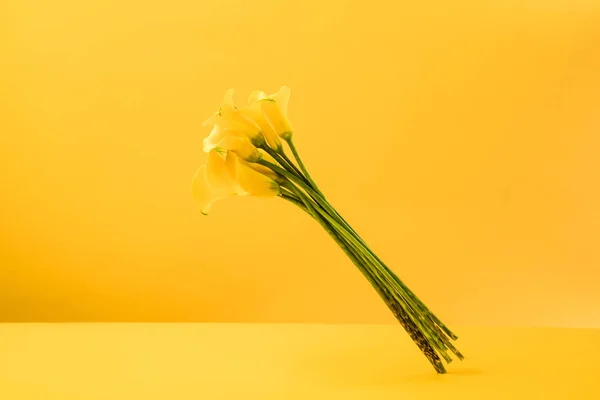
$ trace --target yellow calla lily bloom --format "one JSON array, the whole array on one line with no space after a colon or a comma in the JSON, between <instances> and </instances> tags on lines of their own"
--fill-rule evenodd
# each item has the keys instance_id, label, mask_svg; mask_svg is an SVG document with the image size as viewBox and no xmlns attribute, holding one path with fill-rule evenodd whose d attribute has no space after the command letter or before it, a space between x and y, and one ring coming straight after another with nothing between
<instances>
[{"instance_id":1,"label":"yellow calla lily bloom","mask_svg":"<svg viewBox=\"0 0 600 400\"><path fill-rule=\"evenodd\" d=\"M255 147L261 147L265 144L265 139L259 126L251 120L244 116L235 106L233 102L233 89L229 89L225 94L223 104L218 111L203 122L203 126L213 125L219 129L224 134L231 134L247 136Z\"/></svg>"},{"instance_id":2,"label":"yellow calla lily bloom","mask_svg":"<svg viewBox=\"0 0 600 400\"><path fill-rule=\"evenodd\" d=\"M267 176L276 182L280 182L281 177L276 173L269 168L260 164L247 162L249 163L246 163L249 167L262 174ZM277 161L267 153L259 149L260 159L264 160L276 165Z\"/></svg>"},{"instance_id":3,"label":"yellow calla lily bloom","mask_svg":"<svg viewBox=\"0 0 600 400\"><path fill-rule=\"evenodd\" d=\"M215 149L208 153L207 163L199 168L193 178L192 187L194 199L199 206L202 214L208 215L214 202L235 195L246 196L269 197L278 196L281 192L279 185L275 180L251 167L249 163L240 158L233 152L220 153Z\"/></svg>"},{"instance_id":4,"label":"yellow calla lily bloom","mask_svg":"<svg viewBox=\"0 0 600 400\"><path fill-rule=\"evenodd\" d=\"M241 158L249 162L257 162L261 157L261 155L248 137L239 131L227 131L218 124L213 127L210 135L203 140L203 150L208 153L215 149L222 151L231 151L237 154Z\"/></svg>"},{"instance_id":5,"label":"yellow calla lily bloom","mask_svg":"<svg viewBox=\"0 0 600 400\"><path fill-rule=\"evenodd\" d=\"M231 111L227 106L222 115L220 111L211 116L203 122L202 126L213 125L213 131L211 131L211 135L220 136L230 135L239 136L246 136L255 147L261 147L266 142L260 129L251 121L239 118L239 112L235 113L235 110Z\"/></svg>"},{"instance_id":6,"label":"yellow calla lily bloom","mask_svg":"<svg viewBox=\"0 0 600 400\"><path fill-rule=\"evenodd\" d=\"M261 143L256 143L254 138L260 133L260 139L264 141L273 149L277 151L281 150L282 146L277 132L271 124L265 117L260 104L252 105L241 109L235 106L233 99L234 89L228 89L225 94L223 105L219 108L218 116L230 123L234 123L237 127L244 126L244 130L246 131L256 147L261 147Z\"/></svg>"},{"instance_id":7,"label":"yellow calla lily bloom","mask_svg":"<svg viewBox=\"0 0 600 400\"><path fill-rule=\"evenodd\" d=\"M231 179L227 173L225 159L215 151L211 151L208 155L207 163L199 168L193 178L192 185L192 190L194 199L199 206L202 214L207 215L210 211L212 204L217 201L225 198L234 195L235 193Z\"/></svg>"},{"instance_id":8,"label":"yellow calla lily bloom","mask_svg":"<svg viewBox=\"0 0 600 400\"><path fill-rule=\"evenodd\" d=\"M264 137L267 144L273 149L278 152L282 150L282 145L278 133L266 117L262 109L261 101L239 110L240 114L246 118L254 122L260 129Z\"/></svg>"},{"instance_id":9,"label":"yellow calla lily bloom","mask_svg":"<svg viewBox=\"0 0 600 400\"><path fill-rule=\"evenodd\" d=\"M268 95L261 91L255 91L250 94L248 102L250 106L257 104L259 104L262 111L277 133L282 139L287 140L292 137L292 128L288 116L288 105L291 90L286 86L282 86L276 94Z\"/></svg>"},{"instance_id":10,"label":"yellow calla lily bloom","mask_svg":"<svg viewBox=\"0 0 600 400\"><path fill-rule=\"evenodd\" d=\"M254 196L261 197L273 197L278 196L281 192L279 184L275 180L253 168L250 163L245 162L233 153L229 151L225 161L230 177L232 177L234 189L238 195Z\"/></svg>"}]
</instances>

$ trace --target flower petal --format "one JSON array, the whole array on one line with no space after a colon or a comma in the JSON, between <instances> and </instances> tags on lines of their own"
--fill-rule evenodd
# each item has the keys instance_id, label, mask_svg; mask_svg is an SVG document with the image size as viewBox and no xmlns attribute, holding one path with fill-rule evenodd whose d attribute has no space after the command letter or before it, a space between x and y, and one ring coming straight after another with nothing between
<instances>
[{"instance_id":1,"label":"flower petal","mask_svg":"<svg viewBox=\"0 0 600 400\"><path fill-rule=\"evenodd\" d=\"M260 104L263 113L266 117L273 129L276 135L286 140L292 135L292 129L288 119L281 111L279 107L275 101L270 99L263 99L256 104Z\"/></svg>"},{"instance_id":2,"label":"flower petal","mask_svg":"<svg viewBox=\"0 0 600 400\"><path fill-rule=\"evenodd\" d=\"M215 126L222 131L226 131L228 135L241 136L247 136L255 146L259 146L264 143L264 139L260 130L253 122L248 120L241 115L240 110L235 109L229 105L225 105L221 108L219 113L213 115L203 123L204 126L213 124L213 131ZM207 142L214 145L218 140L212 138ZM216 137L216 132L211 132L211 135L215 134Z\"/></svg>"},{"instance_id":3,"label":"flower petal","mask_svg":"<svg viewBox=\"0 0 600 400\"><path fill-rule=\"evenodd\" d=\"M233 100L234 90L233 88L226 90L224 97L223 105L229 105L235 108L235 105Z\"/></svg>"},{"instance_id":4,"label":"flower petal","mask_svg":"<svg viewBox=\"0 0 600 400\"><path fill-rule=\"evenodd\" d=\"M277 165L277 161L269 154L263 150L259 150L260 156L261 154L261 159L263 159L273 164Z\"/></svg>"},{"instance_id":5,"label":"flower petal","mask_svg":"<svg viewBox=\"0 0 600 400\"><path fill-rule=\"evenodd\" d=\"M276 173L269 168L263 165L256 163L246 163L249 167L262 174L267 176L277 182L281 177ZM260 159L262 159L269 162L269 163L277 165L277 161L267 153L263 150L259 149Z\"/></svg>"},{"instance_id":6,"label":"flower petal","mask_svg":"<svg viewBox=\"0 0 600 400\"><path fill-rule=\"evenodd\" d=\"M250 109L259 108L265 118L278 136L287 141L292 135L292 128L288 116L288 106L291 90L286 86L282 86L276 94L268 95L261 91L254 91L249 98ZM268 143L270 139L273 143L275 139L269 138L272 132L266 132L263 128L263 132ZM256 113L252 112L252 117L262 129L261 123L257 119Z\"/></svg>"},{"instance_id":7,"label":"flower petal","mask_svg":"<svg viewBox=\"0 0 600 400\"><path fill-rule=\"evenodd\" d=\"M212 188L207 179L206 172L207 166L203 164L196 172L193 178L192 185L192 190L195 202L199 205L202 214L207 215L210 211L213 203L229 196L230 192L229 190Z\"/></svg>"},{"instance_id":8,"label":"flower petal","mask_svg":"<svg viewBox=\"0 0 600 400\"><path fill-rule=\"evenodd\" d=\"M224 149L228 151L234 152L240 158L249 162L257 162L260 158L260 154L255 146L251 142L247 137L243 136L238 136L230 135L225 137L216 145L219 147Z\"/></svg>"},{"instance_id":9,"label":"flower petal","mask_svg":"<svg viewBox=\"0 0 600 400\"><path fill-rule=\"evenodd\" d=\"M273 197L277 196L281 193L279 185L272 179L265 175L260 173L244 164L240 163L238 166L236 179L241 187L250 195L258 197Z\"/></svg>"},{"instance_id":10,"label":"flower petal","mask_svg":"<svg viewBox=\"0 0 600 400\"><path fill-rule=\"evenodd\" d=\"M202 127L216 124L220 117L219 112L212 114L209 118L204 121L203 120Z\"/></svg>"},{"instance_id":11,"label":"flower petal","mask_svg":"<svg viewBox=\"0 0 600 400\"><path fill-rule=\"evenodd\" d=\"M282 86L277 93L270 96L277 104L283 116L287 118L287 113L289 100L291 92L290 88L286 86Z\"/></svg>"},{"instance_id":12,"label":"flower petal","mask_svg":"<svg viewBox=\"0 0 600 400\"><path fill-rule=\"evenodd\" d=\"M280 187L274 180L250 167L248 163L240 159L232 153L230 153L227 160L229 169L238 187L238 191L240 194L260 197L273 197L280 194Z\"/></svg>"},{"instance_id":13,"label":"flower petal","mask_svg":"<svg viewBox=\"0 0 600 400\"><path fill-rule=\"evenodd\" d=\"M263 165L255 163L247 163L246 165L250 168L251 168L257 172L268 177L274 181L276 182L280 179L282 179L276 173L267 167Z\"/></svg>"},{"instance_id":14,"label":"flower petal","mask_svg":"<svg viewBox=\"0 0 600 400\"><path fill-rule=\"evenodd\" d=\"M273 149L277 151L281 151L282 145L277 132L271 124L265 117L261 104L261 103L267 100L262 100L250 106L240 109L241 115L256 124L262 133L267 144Z\"/></svg>"},{"instance_id":15,"label":"flower petal","mask_svg":"<svg viewBox=\"0 0 600 400\"><path fill-rule=\"evenodd\" d=\"M206 166L206 179L210 186L215 189L228 191L230 195L234 194L232 178L226 168L226 157L222 157L217 151L211 151L208 155Z\"/></svg>"},{"instance_id":16,"label":"flower petal","mask_svg":"<svg viewBox=\"0 0 600 400\"><path fill-rule=\"evenodd\" d=\"M208 153L214 149L227 135L227 131L223 129L221 125L214 125L209 136L203 139L203 151Z\"/></svg>"},{"instance_id":17,"label":"flower petal","mask_svg":"<svg viewBox=\"0 0 600 400\"><path fill-rule=\"evenodd\" d=\"M236 177L237 175L237 171L239 163L239 159L233 152L228 152L225 162L225 169L227 173L231 180L231 186L236 195L244 196L249 195L239 184Z\"/></svg>"},{"instance_id":18,"label":"flower petal","mask_svg":"<svg viewBox=\"0 0 600 400\"><path fill-rule=\"evenodd\" d=\"M248 104L251 105L258 101L268 97L266 93L265 92L256 90L251 93L248 100Z\"/></svg>"}]
</instances>

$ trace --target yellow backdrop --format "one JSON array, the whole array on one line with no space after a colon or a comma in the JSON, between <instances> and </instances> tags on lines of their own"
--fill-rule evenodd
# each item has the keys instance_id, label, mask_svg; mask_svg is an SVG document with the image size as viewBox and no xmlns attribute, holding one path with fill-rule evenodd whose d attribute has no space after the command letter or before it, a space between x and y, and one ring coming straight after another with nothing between
<instances>
[{"instance_id":1,"label":"yellow backdrop","mask_svg":"<svg viewBox=\"0 0 600 400\"><path fill-rule=\"evenodd\" d=\"M597 1L490 1L302 0L224 1L3 0L0 15L0 321L226 321L393 322L392 316L363 277L316 223L284 201L235 198L216 204L211 215L203 218L192 203L191 177L206 157L201 153L202 121L220 105L225 89L236 88L236 100L243 103L251 90L276 91L281 84L291 87L290 116L296 131L296 142L312 174L333 203L391 267L446 323L600 326L600 8Z\"/></svg>"}]
</instances>

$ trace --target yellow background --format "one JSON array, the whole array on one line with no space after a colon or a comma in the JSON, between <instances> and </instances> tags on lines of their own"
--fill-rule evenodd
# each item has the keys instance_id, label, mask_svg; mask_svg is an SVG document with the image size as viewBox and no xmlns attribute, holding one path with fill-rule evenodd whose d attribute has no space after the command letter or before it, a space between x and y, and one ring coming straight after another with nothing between
<instances>
[{"instance_id":1,"label":"yellow background","mask_svg":"<svg viewBox=\"0 0 600 400\"><path fill-rule=\"evenodd\" d=\"M225 89L236 88L236 101L243 102L252 89L274 92L283 84L291 87L290 113L298 147L314 177L336 207L407 284L448 324L543 325L600 327L600 107L600 8L596 1L369 1L313 0L137 1L1 0L0 17L0 321L206 321L393 322L393 318L367 282L317 224L282 200L229 199L216 205L210 217L202 217L192 202L190 183L196 168L203 162L201 122L219 106Z\"/></svg>"}]
</instances>

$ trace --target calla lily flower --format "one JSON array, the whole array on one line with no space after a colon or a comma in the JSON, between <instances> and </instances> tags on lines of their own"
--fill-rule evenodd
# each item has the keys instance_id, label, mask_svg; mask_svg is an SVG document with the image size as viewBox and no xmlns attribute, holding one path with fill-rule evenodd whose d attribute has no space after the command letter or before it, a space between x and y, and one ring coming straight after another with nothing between
<instances>
[{"instance_id":1,"label":"calla lily flower","mask_svg":"<svg viewBox=\"0 0 600 400\"><path fill-rule=\"evenodd\" d=\"M252 92L248 100L249 105L252 106L258 104L269 122L281 139L288 140L292 135L292 129L290 121L288 117L288 106L290 94L290 89L286 86L282 86L277 93L268 96L265 92L257 91Z\"/></svg>"},{"instance_id":2,"label":"calla lily flower","mask_svg":"<svg viewBox=\"0 0 600 400\"><path fill-rule=\"evenodd\" d=\"M203 140L203 149L206 153L210 153L214 149L222 151L231 151L238 155L241 158L249 162L256 162L260 159L261 155L248 137L239 131L226 131L221 125L217 124L213 128L209 136Z\"/></svg>"},{"instance_id":3,"label":"calla lily flower","mask_svg":"<svg viewBox=\"0 0 600 400\"><path fill-rule=\"evenodd\" d=\"M219 110L202 123L203 127L211 125L218 128L221 134L229 134L247 136L255 147L261 147L265 144L265 139L259 126L241 113L233 103L233 89L229 89L225 94L223 103Z\"/></svg>"},{"instance_id":4,"label":"calla lily flower","mask_svg":"<svg viewBox=\"0 0 600 400\"><path fill-rule=\"evenodd\" d=\"M262 147L265 142L264 136L258 127L253 122L241 119L232 111L230 111L226 108L223 114L219 112L215 113L203 122L202 126L213 126L213 131L211 131L211 135L218 135L223 136L227 135L246 136L255 147ZM226 119L223 115L227 115Z\"/></svg>"},{"instance_id":5,"label":"calla lily flower","mask_svg":"<svg viewBox=\"0 0 600 400\"><path fill-rule=\"evenodd\" d=\"M219 110L219 114L224 120L232 121L254 127L254 129L258 129L262 134L262 136L268 145L273 149L279 152L282 147L279 137L276 130L271 124L262 111L261 105L258 103L242 108L237 108L233 101L234 89L228 89L224 98L224 103Z\"/></svg>"},{"instance_id":6,"label":"calla lily flower","mask_svg":"<svg viewBox=\"0 0 600 400\"><path fill-rule=\"evenodd\" d=\"M269 168L263 165L252 162L246 162L247 166L262 174L267 176L276 182L280 183L281 177L276 173ZM272 164L277 164L277 161L273 158L267 153L259 149L260 159L267 161Z\"/></svg>"},{"instance_id":7,"label":"calla lily flower","mask_svg":"<svg viewBox=\"0 0 600 400\"><path fill-rule=\"evenodd\" d=\"M193 178L192 187L194 199L199 206L202 214L207 215L216 201L235 195L244 196L273 197L278 196L281 192L279 184L271 177L250 166L255 164L248 163L231 151L221 152L215 149L209 152L207 163L199 168Z\"/></svg>"},{"instance_id":8,"label":"calla lily flower","mask_svg":"<svg viewBox=\"0 0 600 400\"><path fill-rule=\"evenodd\" d=\"M273 149L278 152L281 152L282 146L278 133L267 118L263 111L261 102L257 102L249 106L239 110L240 114L247 119L253 121L260 129L264 137L267 144Z\"/></svg>"},{"instance_id":9,"label":"calla lily flower","mask_svg":"<svg viewBox=\"0 0 600 400\"><path fill-rule=\"evenodd\" d=\"M282 89L279 93L269 97L262 92L254 92L257 99L261 96L260 100L253 102L247 107L239 108L235 106L233 99L234 90L230 89L226 91L222 105L217 113L213 114L203 125L207 125L211 124L220 126L224 133L231 133L235 132L247 136L255 147L262 147L265 143L275 151L280 152L282 148L280 137L288 137L291 136L291 130L289 122L287 118L287 99L290 95ZM281 107L274 102L277 101L284 106L285 114L279 111ZM288 132L283 136L280 135L279 130L282 134ZM274 103L271 105L264 103ZM272 120L276 124L274 127Z\"/></svg>"},{"instance_id":10,"label":"calla lily flower","mask_svg":"<svg viewBox=\"0 0 600 400\"><path fill-rule=\"evenodd\" d=\"M215 151L211 151L208 155L207 163L199 168L193 178L192 185L192 190L194 199L200 208L201 213L205 215L209 213L213 203L219 200L226 198L235 194L233 187L233 183L230 177L227 173L225 159Z\"/></svg>"},{"instance_id":11,"label":"calla lily flower","mask_svg":"<svg viewBox=\"0 0 600 400\"><path fill-rule=\"evenodd\" d=\"M251 167L252 164L246 162L241 159L232 152L228 152L226 159L226 167L233 182L233 186L236 194L244 196L269 197L273 197L278 196L281 192L279 184L275 180L268 176Z\"/></svg>"}]
</instances>

